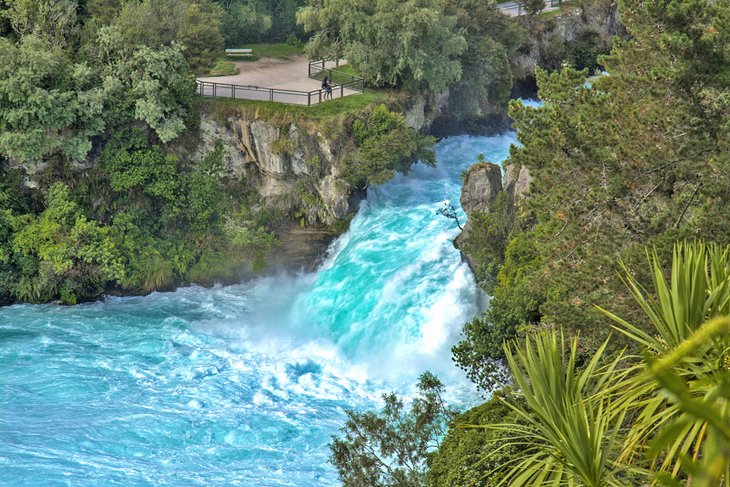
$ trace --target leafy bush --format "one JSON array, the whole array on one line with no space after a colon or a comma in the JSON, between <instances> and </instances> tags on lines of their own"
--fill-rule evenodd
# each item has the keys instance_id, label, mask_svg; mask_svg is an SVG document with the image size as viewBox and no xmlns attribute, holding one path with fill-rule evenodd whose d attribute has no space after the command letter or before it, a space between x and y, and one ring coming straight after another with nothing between
<instances>
[{"instance_id":1,"label":"leafy bush","mask_svg":"<svg viewBox=\"0 0 730 487\"><path fill-rule=\"evenodd\" d=\"M406 126L403 115L388 110L385 105L381 104L374 107L366 117L354 121L352 130L356 148L349 156L347 162L347 180L353 186L363 187L372 184L381 184L391 179L396 171L406 171L413 161L418 160L431 165L435 165L435 154L432 148L436 140L432 137L424 136Z\"/></svg>"}]
</instances>

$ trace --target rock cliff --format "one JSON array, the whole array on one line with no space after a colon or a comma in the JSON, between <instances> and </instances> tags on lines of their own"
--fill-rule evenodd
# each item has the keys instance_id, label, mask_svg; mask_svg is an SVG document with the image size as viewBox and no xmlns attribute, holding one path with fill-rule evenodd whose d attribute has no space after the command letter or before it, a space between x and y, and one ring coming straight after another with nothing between
<instances>
[{"instance_id":1,"label":"rock cliff","mask_svg":"<svg viewBox=\"0 0 730 487\"><path fill-rule=\"evenodd\" d=\"M504 191L503 186L502 172L499 165L489 162L480 162L473 165L464 173L462 190L460 202L468 217L477 211L488 213L490 209L490 205L500 192ZM465 242L469 241L469 236L472 229L472 220L468 219L462 231L454 241L455 246L461 250L466 260L471 263L470 257L463 249Z\"/></svg>"},{"instance_id":2,"label":"rock cliff","mask_svg":"<svg viewBox=\"0 0 730 487\"><path fill-rule=\"evenodd\" d=\"M305 219L311 223L333 224L355 210L351 195L350 185L344 180L344 159L349 141L345 136L326 136L318 129L293 121L282 124L239 113L222 118L204 112L201 116L199 132L201 141L197 149L199 158L210 152L218 141L224 148L224 163L229 175L256 192L261 197L261 203L270 208L287 211L294 209L301 210Z\"/></svg>"},{"instance_id":3,"label":"rock cliff","mask_svg":"<svg viewBox=\"0 0 730 487\"><path fill-rule=\"evenodd\" d=\"M532 179L527 168L513 164L504 166L504 177L501 169L496 163L480 162L471 166L465 173L460 202L469 218L464 226L463 230L454 241L454 245L461 250L463 258L470 266L479 279L484 279L485 269L477 269L479 258L472 254L477 251L481 256L481 260L485 260L483 255L499 255L504 249L508 235L514 220L514 215L529 193ZM497 199L502 196L501 204L497 204ZM485 226L485 220L493 221ZM486 232L491 235L479 235Z\"/></svg>"}]
</instances>

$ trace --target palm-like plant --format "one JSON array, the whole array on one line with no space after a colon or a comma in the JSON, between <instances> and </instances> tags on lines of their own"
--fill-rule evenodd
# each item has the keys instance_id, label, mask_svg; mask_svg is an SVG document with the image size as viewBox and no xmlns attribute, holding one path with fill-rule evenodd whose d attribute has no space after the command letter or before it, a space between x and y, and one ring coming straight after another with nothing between
<instances>
[{"instance_id":1,"label":"palm-like plant","mask_svg":"<svg viewBox=\"0 0 730 487\"><path fill-rule=\"evenodd\" d=\"M578 370L575 363L576 339L572 340L566 359L564 338L558 340L555 332L528 337L522 348L506 349L508 365L527 407L510 406L523 417L523 424L505 424L484 426L511 433L512 443L526 446L518 458L502 467L504 482L514 486L533 485L576 485L599 486L626 485L633 474L640 474L671 484L678 484L680 477L688 485L715 487L726 484L730 471L730 249L698 242L675 244L670 281L666 279L655 251L648 257L652 268L653 294L642 288L626 269L624 280L633 296L648 318L647 326L632 324L609 312L602 310L618 324L617 329L635 341L644 350L644 358L618 356L606 366L600 366L606 344L601 347L586 367Z\"/></svg>"},{"instance_id":2,"label":"palm-like plant","mask_svg":"<svg viewBox=\"0 0 730 487\"><path fill-rule=\"evenodd\" d=\"M614 460L621 445L619 433L624 413L609 414L614 408L610 385L621 373L619 366L620 357L603 367L599 365L607 343L604 343L587 366L578 370L576 364L577 340L572 338L567 354L564 336L553 331L540 333L527 338L523 347L505 347L507 361L526 404L527 409L508 403L522 419L521 423L490 425L484 427L502 431L512 438L508 445L519 445L523 453L510 464L502 467L505 472L503 484L509 483L514 486L552 485L559 486L584 485L594 487L624 486L625 482L621 478L622 469L616 467Z\"/></svg>"},{"instance_id":3,"label":"palm-like plant","mask_svg":"<svg viewBox=\"0 0 730 487\"><path fill-rule=\"evenodd\" d=\"M730 341L728 335L715 337L697 343L698 335L707 321L718 316L730 316L730 261L727 248L699 242L675 244L670 281L666 280L658 257L654 251L649 259L652 267L653 293L647 292L624 267L624 280L631 293L648 318L655 335L608 312L601 310L618 324L617 329L637 342L644 350L647 357L620 387L624 392L620 405L624 409L637 411L637 415L631 426L620 461L629 462L648 452L656 462L652 470L678 475L684 457L698 458L707 434L707 423L687 412L675 394L666 388L670 374L674 385L680 380L691 398L723 402L727 410L728 365ZM693 349L669 369L656 368L664 358L688 347L688 343L694 344ZM656 438L653 448L648 448L650 438Z\"/></svg>"}]
</instances>

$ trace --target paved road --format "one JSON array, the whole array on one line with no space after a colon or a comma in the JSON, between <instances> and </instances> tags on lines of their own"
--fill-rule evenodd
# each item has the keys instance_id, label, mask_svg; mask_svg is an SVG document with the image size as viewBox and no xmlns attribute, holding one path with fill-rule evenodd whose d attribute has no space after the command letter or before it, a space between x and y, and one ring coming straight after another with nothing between
<instances>
[{"instance_id":1,"label":"paved road","mask_svg":"<svg viewBox=\"0 0 730 487\"><path fill-rule=\"evenodd\" d=\"M271 89L278 90L288 90L304 92L320 91L322 82L308 78L308 61L305 55L301 55L286 60L263 58L256 61L233 61L239 69L239 74L229 76L211 77L199 77L198 81L204 83L202 90L199 83L198 93L208 96L218 96L258 100L271 100L272 94ZM310 97L293 93L279 93L275 91L273 95L273 101L306 105L310 99L312 104L321 102L319 94L314 94ZM336 87L333 92L334 98L356 94L353 90L342 90ZM328 63L326 68L334 68L334 62ZM211 83L216 83L215 88Z\"/></svg>"}]
</instances>

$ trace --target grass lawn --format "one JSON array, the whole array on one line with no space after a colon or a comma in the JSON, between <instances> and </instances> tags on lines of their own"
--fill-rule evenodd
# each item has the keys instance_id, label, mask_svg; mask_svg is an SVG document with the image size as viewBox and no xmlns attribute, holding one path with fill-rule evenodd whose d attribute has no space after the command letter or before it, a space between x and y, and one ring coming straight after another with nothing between
<instances>
[{"instance_id":1,"label":"grass lawn","mask_svg":"<svg viewBox=\"0 0 730 487\"><path fill-rule=\"evenodd\" d=\"M252 57L231 57L230 59L245 61L254 61L261 58L274 58L286 60L293 56L305 53L303 47L299 47L284 43L278 43L274 44L248 44L234 47L240 49L252 49Z\"/></svg>"},{"instance_id":2,"label":"grass lawn","mask_svg":"<svg viewBox=\"0 0 730 487\"><path fill-rule=\"evenodd\" d=\"M218 60L215 64L205 76L211 76L209 77L220 76L228 76L238 74L239 70L234 63L229 61L223 60Z\"/></svg>"},{"instance_id":3,"label":"grass lawn","mask_svg":"<svg viewBox=\"0 0 730 487\"><path fill-rule=\"evenodd\" d=\"M274 117L284 115L304 118L314 120L324 120L336 117L347 112L356 112L374 104L383 103L388 104L397 94L390 90L366 89L365 93L352 95L328 101L311 106L252 100L224 98L205 98L205 103L209 103L214 107L224 112L238 106L246 106L256 108L261 115Z\"/></svg>"}]
</instances>

